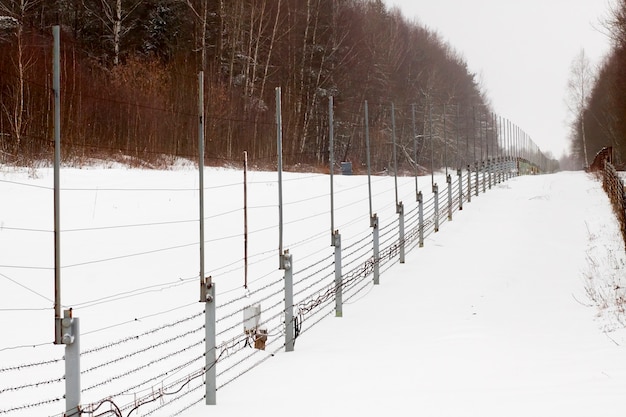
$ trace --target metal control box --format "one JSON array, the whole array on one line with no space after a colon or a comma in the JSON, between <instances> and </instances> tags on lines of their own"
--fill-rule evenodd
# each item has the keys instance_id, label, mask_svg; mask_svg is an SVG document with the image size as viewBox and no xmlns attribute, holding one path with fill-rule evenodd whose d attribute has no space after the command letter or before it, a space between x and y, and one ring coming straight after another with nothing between
<instances>
[{"instance_id":1,"label":"metal control box","mask_svg":"<svg viewBox=\"0 0 626 417\"><path fill-rule=\"evenodd\" d=\"M261 312L261 308L260 304L257 304L245 307L243 311L244 313L244 333L248 334L252 334L256 333L260 320Z\"/></svg>"}]
</instances>

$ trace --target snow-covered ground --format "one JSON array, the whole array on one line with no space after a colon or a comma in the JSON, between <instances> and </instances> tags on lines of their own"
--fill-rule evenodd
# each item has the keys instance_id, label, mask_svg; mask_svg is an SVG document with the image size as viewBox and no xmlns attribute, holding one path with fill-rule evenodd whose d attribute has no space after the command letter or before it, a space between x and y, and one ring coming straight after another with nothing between
<instances>
[{"instance_id":1,"label":"snow-covered ground","mask_svg":"<svg viewBox=\"0 0 626 417\"><path fill-rule=\"evenodd\" d=\"M343 308L343 318L327 317L296 340L295 352L261 353L263 363L217 390L217 406L194 405L180 415L188 416L375 415L379 414L441 416L624 416L623 395L626 385L626 365L623 305L626 256L617 223L599 181L585 173L564 173L513 178L474 198L421 247L408 252L406 262L385 270L378 286L370 285ZM84 402L89 404L128 387L121 377L136 363L148 363L159 356L164 335L145 334L150 350L117 342L179 319L189 319L172 334L193 334L201 343L202 304L198 303L197 173L189 167L166 172L95 168L62 170L62 227L63 303L81 319L81 350L95 350L82 358ZM50 343L53 337L52 210L52 174L50 170L25 171L3 168L0 175L0 320L4 335L0 340L0 411L62 396L63 348ZM241 171L212 169L207 171L207 273L214 276L219 297L247 297L243 285L243 261ZM328 187L328 175L285 174L285 248L294 253L294 272L320 257L331 256ZM250 291L280 279L277 248L276 173L250 172ZM336 177L335 225L347 247L370 233L366 176ZM393 177L376 177L373 181L374 207L383 228L396 219ZM5 412L8 416L49 415L63 412L62 400L45 405ZM203 396L197 381L184 387L190 395L171 407L150 415L170 415ZM414 178L399 178L399 197L411 211L414 207ZM202 346L178 339L167 347L167 353L190 347L192 361ZM152 390L192 371L185 368L149 382ZM152 363L144 379L159 374L165 360ZM430 177L419 178L419 187L429 195ZM125 363L110 351L118 347L130 357ZM145 415L150 409L145 406L130 415ZM47 381L37 388L26 385Z\"/></svg>"},{"instance_id":2,"label":"snow-covered ground","mask_svg":"<svg viewBox=\"0 0 626 417\"><path fill-rule=\"evenodd\" d=\"M412 251L404 265L397 265L384 276L382 283L359 302L346 307L343 318L327 320L297 344L297 353L283 354L221 393L215 415L234 416L251 409L260 415L287 415L286 410L301 416L334 415L513 416L624 416L623 396L626 384L625 332L603 333L602 328L615 320L610 307L604 313L589 305L587 276L605 291L603 280L624 279L624 250L616 224L598 182L581 173L563 173L555 175L517 178L472 202L456 219L428 241L424 249Z\"/></svg>"}]
</instances>

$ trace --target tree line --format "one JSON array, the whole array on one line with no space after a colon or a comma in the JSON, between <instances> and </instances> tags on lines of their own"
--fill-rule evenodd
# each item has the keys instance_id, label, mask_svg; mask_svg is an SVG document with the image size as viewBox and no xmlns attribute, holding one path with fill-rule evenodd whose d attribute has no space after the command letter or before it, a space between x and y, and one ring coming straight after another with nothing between
<instances>
[{"instance_id":1,"label":"tree line","mask_svg":"<svg viewBox=\"0 0 626 417\"><path fill-rule=\"evenodd\" d=\"M328 162L329 96L334 98L335 153L338 160L350 160L357 169L367 159L364 138L364 103L368 101L373 160L381 169L389 165L392 124L396 126L398 141L402 149L400 165L409 169L415 163L409 150L419 135L420 151L424 151L426 132L439 139L429 145L441 165L449 147L460 164L460 141L450 139L459 134L494 152L497 140L489 103L463 58L434 32L403 17L398 9L388 9L381 0L16 0L1 0L0 11L0 163L25 164L49 160L52 154L52 49L51 26L61 26L61 96L63 159L69 162L96 158L121 159L142 164L166 163L173 156L197 158L198 71L204 71L206 162L221 165L240 160L245 150L252 165L271 167L276 156L275 87L282 87L283 148L287 165L319 167ZM395 104L395 121L391 119L391 102Z\"/></svg>"},{"instance_id":2,"label":"tree line","mask_svg":"<svg viewBox=\"0 0 626 417\"><path fill-rule=\"evenodd\" d=\"M570 84L570 99L575 117L571 125L571 151L569 168L578 168L587 167L591 164L596 153L604 147L613 146L614 161L618 167L624 168L626 161L626 0L619 0L611 7L609 15L603 26L612 43L611 51L596 71L592 69L583 51L573 60Z\"/></svg>"}]
</instances>

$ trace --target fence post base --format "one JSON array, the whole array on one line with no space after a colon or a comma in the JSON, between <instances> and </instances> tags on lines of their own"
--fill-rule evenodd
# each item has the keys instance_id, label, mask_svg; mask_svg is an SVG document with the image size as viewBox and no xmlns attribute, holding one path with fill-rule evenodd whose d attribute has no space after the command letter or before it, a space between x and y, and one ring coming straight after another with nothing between
<instances>
[{"instance_id":1,"label":"fence post base","mask_svg":"<svg viewBox=\"0 0 626 417\"><path fill-rule=\"evenodd\" d=\"M281 257L285 273L284 277L285 291L285 351L290 352L294 350L295 342L295 334L293 310L293 258L287 249Z\"/></svg>"},{"instance_id":2,"label":"fence post base","mask_svg":"<svg viewBox=\"0 0 626 417\"><path fill-rule=\"evenodd\" d=\"M446 179L447 183L448 205L448 220L451 221L452 219L453 214L452 205L452 190L451 185L452 187L452 182L451 175L448 174Z\"/></svg>"},{"instance_id":3,"label":"fence post base","mask_svg":"<svg viewBox=\"0 0 626 417\"><path fill-rule=\"evenodd\" d=\"M424 231L423 200L423 196L422 191L418 192L417 198L419 209L419 223L418 227L419 243L419 247L423 247L424 245Z\"/></svg>"},{"instance_id":4,"label":"fence post base","mask_svg":"<svg viewBox=\"0 0 626 417\"><path fill-rule=\"evenodd\" d=\"M72 317L72 310L64 310L64 316L61 320L61 341L65 346L65 389L66 411L65 415L71 416L80 415L81 388L80 379L80 332L79 319L76 317Z\"/></svg>"},{"instance_id":5,"label":"fence post base","mask_svg":"<svg viewBox=\"0 0 626 417\"><path fill-rule=\"evenodd\" d=\"M379 252L379 220L376 214L373 214L370 220L370 226L372 227L373 239L373 270L374 274L373 281L374 285L379 285L380 281Z\"/></svg>"},{"instance_id":6,"label":"fence post base","mask_svg":"<svg viewBox=\"0 0 626 417\"><path fill-rule=\"evenodd\" d=\"M458 200L459 207L459 211L463 211L463 191L462 174L462 170L458 168L457 173L459 184L458 183L459 189L459 202Z\"/></svg>"},{"instance_id":7,"label":"fence post base","mask_svg":"<svg viewBox=\"0 0 626 417\"><path fill-rule=\"evenodd\" d=\"M342 317L342 292L343 288L342 283L342 268L341 245L341 236L338 230L333 233L335 256L335 307L336 317Z\"/></svg>"},{"instance_id":8,"label":"fence post base","mask_svg":"<svg viewBox=\"0 0 626 417\"><path fill-rule=\"evenodd\" d=\"M432 190L434 198L434 231L437 232L439 231L439 192L438 185L433 183Z\"/></svg>"},{"instance_id":9,"label":"fence post base","mask_svg":"<svg viewBox=\"0 0 626 417\"><path fill-rule=\"evenodd\" d=\"M404 216L404 207L402 202L399 202L396 207L396 211L399 217L399 263L405 263L405 239Z\"/></svg>"},{"instance_id":10,"label":"fence post base","mask_svg":"<svg viewBox=\"0 0 626 417\"><path fill-rule=\"evenodd\" d=\"M471 165L468 164L467 168L468 174L468 203L471 202L472 192L472 176Z\"/></svg>"}]
</instances>

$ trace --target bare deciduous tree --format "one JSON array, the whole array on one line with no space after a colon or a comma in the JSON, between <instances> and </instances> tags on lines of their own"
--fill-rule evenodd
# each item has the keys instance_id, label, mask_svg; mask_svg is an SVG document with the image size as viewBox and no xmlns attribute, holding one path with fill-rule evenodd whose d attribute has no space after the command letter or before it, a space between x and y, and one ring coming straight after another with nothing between
<instances>
[{"instance_id":1,"label":"bare deciduous tree","mask_svg":"<svg viewBox=\"0 0 626 417\"><path fill-rule=\"evenodd\" d=\"M589 166L584 120L584 114L590 92L593 86L595 79L590 63L583 48L579 53L572 62L570 69L570 77L568 81L568 106L575 119L580 121L581 137L585 168Z\"/></svg>"},{"instance_id":2,"label":"bare deciduous tree","mask_svg":"<svg viewBox=\"0 0 626 417\"><path fill-rule=\"evenodd\" d=\"M113 63L116 67L120 63L121 47L122 38L129 32L132 27L129 20L135 10L142 4L142 0L137 0L123 8L122 0L100 0L99 4L100 8L99 12L95 10L90 10L102 23L107 30L108 36L113 45ZM85 8L89 9L90 6L85 3Z\"/></svg>"},{"instance_id":3,"label":"bare deciduous tree","mask_svg":"<svg viewBox=\"0 0 626 417\"><path fill-rule=\"evenodd\" d=\"M32 61L32 57L27 56L24 43L24 25L29 11L36 7L38 2L33 0L19 0L8 4L0 3L0 11L11 18L6 21L13 24L7 26L7 30L13 35L15 52L10 59L14 67L16 76L16 81L8 86L10 92L10 103L2 102L2 110L7 114L12 137L13 147L9 150L16 156L19 151L28 120L27 114L27 98L28 90L25 80L26 72Z\"/></svg>"}]
</instances>

